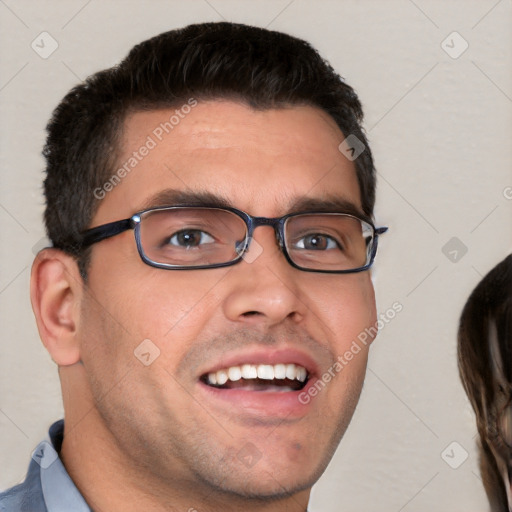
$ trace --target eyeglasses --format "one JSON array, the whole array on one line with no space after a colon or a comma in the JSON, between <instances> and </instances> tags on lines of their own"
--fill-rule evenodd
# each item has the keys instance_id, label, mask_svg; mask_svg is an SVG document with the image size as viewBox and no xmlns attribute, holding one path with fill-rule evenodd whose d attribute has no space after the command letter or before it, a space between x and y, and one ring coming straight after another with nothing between
<instances>
[{"instance_id":1,"label":"eyeglasses","mask_svg":"<svg viewBox=\"0 0 512 512\"><path fill-rule=\"evenodd\" d=\"M377 249L378 236L387 231L387 227L376 228L370 221L351 214L315 212L294 213L278 218L255 217L237 209L200 206L169 206L152 208L136 213L130 218L98 226L82 233L81 249L133 228L138 251L143 262L154 267L172 270L185 270L223 267L237 264L248 251L255 228L259 226L270 226L274 228L278 244L288 261L293 267L306 271L332 273L351 273L367 270L373 263Z\"/></svg>"}]
</instances>

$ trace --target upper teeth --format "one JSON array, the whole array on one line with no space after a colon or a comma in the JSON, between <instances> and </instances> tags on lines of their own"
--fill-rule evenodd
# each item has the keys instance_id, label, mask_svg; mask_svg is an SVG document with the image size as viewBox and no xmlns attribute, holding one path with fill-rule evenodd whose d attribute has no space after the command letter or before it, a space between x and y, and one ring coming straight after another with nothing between
<instances>
[{"instance_id":1,"label":"upper teeth","mask_svg":"<svg viewBox=\"0 0 512 512\"><path fill-rule=\"evenodd\" d=\"M307 377L307 370L301 366L293 364L284 364L268 365L262 364L258 365L250 364L244 364L240 366L235 366L208 373L207 378L209 384L218 385L224 385L228 380L233 381L237 381L241 379L253 379L257 378L265 380L282 379L287 378L291 380L297 380L301 382L305 382Z\"/></svg>"}]
</instances>

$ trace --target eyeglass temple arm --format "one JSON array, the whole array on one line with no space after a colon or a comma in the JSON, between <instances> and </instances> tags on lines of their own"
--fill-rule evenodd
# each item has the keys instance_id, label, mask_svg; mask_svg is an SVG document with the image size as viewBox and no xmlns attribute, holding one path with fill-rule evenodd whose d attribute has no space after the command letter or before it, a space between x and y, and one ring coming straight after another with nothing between
<instances>
[{"instance_id":1,"label":"eyeglass temple arm","mask_svg":"<svg viewBox=\"0 0 512 512\"><path fill-rule=\"evenodd\" d=\"M82 233L81 247L84 248L105 239L116 235L133 228L134 226L132 218L131 218L105 224L88 230Z\"/></svg>"},{"instance_id":2,"label":"eyeglass temple arm","mask_svg":"<svg viewBox=\"0 0 512 512\"><path fill-rule=\"evenodd\" d=\"M387 227L378 227L380 228L375 228L375 233L376 235L380 235L388 231L389 228Z\"/></svg>"}]
</instances>

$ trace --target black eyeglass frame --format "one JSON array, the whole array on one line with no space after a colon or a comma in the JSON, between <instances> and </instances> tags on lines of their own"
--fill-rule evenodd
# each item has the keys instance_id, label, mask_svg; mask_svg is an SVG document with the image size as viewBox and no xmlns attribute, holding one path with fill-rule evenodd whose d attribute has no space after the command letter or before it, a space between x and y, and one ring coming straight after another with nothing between
<instances>
[{"instance_id":1,"label":"black eyeglass frame","mask_svg":"<svg viewBox=\"0 0 512 512\"><path fill-rule=\"evenodd\" d=\"M194 270L216 268L231 266L241 261L244 253L248 250L255 228L261 226L270 226L274 228L279 246L291 266L303 271L319 273L341 274L361 272L369 269L373 264L377 250L379 236L387 231L388 227L377 227L367 218L343 212L310 211L290 213L280 217L272 218L252 216L245 212L231 207L223 207L186 204L181 205L154 207L145 209L136 213L129 218L108 223L89 229L81 233L82 237L79 248L84 249L94 244L122 233L133 228L139 254L144 263L154 267L169 270ZM160 263L148 258L143 249L140 236L140 225L144 214L150 212L183 208L217 210L226 211L236 214L246 223L247 233L243 247L236 250L239 256L227 262L215 264L191 266L185 266ZM372 247L368 264L355 269L341 270L320 270L302 267L296 264L291 258L286 247L284 230L286 221L292 217L317 214L328 215L332 213L354 218L368 225L372 230Z\"/></svg>"}]
</instances>

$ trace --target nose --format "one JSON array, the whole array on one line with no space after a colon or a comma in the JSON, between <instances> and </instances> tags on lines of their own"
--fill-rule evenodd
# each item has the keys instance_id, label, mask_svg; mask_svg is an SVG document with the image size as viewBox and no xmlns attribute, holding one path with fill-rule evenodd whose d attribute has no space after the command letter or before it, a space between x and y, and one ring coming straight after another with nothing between
<instances>
[{"instance_id":1,"label":"nose","mask_svg":"<svg viewBox=\"0 0 512 512\"><path fill-rule=\"evenodd\" d=\"M254 324L264 324L268 327L278 324L286 320L300 322L305 314L306 308L304 303L301 299L300 277L301 271L291 266L286 259L277 242L274 228L270 226L262 226L254 231L254 237L251 241L248 251L244 255L242 261L232 267L228 277L229 289L223 304L224 313L227 318L233 321Z\"/></svg>"}]
</instances>

